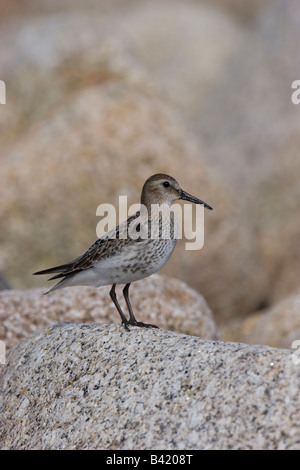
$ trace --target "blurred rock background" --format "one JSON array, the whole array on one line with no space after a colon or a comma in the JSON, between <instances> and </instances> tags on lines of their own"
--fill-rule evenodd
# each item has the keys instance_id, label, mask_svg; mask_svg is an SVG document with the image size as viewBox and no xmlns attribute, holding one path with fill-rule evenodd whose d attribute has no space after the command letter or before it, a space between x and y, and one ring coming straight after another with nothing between
<instances>
[{"instance_id":1,"label":"blurred rock background","mask_svg":"<svg viewBox=\"0 0 300 470\"><path fill-rule=\"evenodd\" d=\"M245 1L229 0L199 1L93 0L84 1L52 0L0 0L0 79L6 82L6 105L0 105L0 271L10 286L18 289L41 286L43 281L30 275L34 271L75 258L95 241L96 207L103 202L117 203L119 194L128 194L130 203L138 202L142 184L147 177L156 172L165 172L174 176L187 191L198 196L213 206L215 211L205 214L205 244L200 252L187 252L181 242L163 272L183 280L202 294L212 310L225 339L290 347L290 337L284 332L280 334L280 322L276 323L276 333L263 339L258 335L259 327L243 329L241 323L249 321L253 314L264 322L280 304L287 313L290 298L297 295L300 286L300 234L299 211L300 189L300 107L291 103L291 83L300 77L300 5L297 0ZM293 315L290 328L300 328L300 315ZM300 314L300 303L292 304Z\"/></svg>"}]
</instances>

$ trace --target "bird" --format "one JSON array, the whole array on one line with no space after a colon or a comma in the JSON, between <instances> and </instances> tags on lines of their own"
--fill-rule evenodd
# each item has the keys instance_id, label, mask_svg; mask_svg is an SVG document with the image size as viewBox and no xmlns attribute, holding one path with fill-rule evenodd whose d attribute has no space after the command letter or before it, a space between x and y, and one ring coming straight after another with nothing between
<instances>
[{"instance_id":1,"label":"bird","mask_svg":"<svg viewBox=\"0 0 300 470\"><path fill-rule=\"evenodd\" d=\"M129 326L135 326L149 328L159 328L155 325L141 322L136 320L129 298L129 288L132 282L148 277L162 268L173 253L177 240L177 221L174 212L169 210L169 220L165 216L175 200L182 200L202 205L212 211L212 206L182 190L176 179L166 174L158 173L148 178L143 186L141 194L141 209L125 221L96 240L84 254L67 263L33 273L35 275L40 275L57 273L49 281L60 279L45 295L55 290L71 286L89 286L98 287L111 285L110 296L121 318L121 324L124 325L126 331L130 331ZM124 285L123 294L129 313L129 320L125 315L119 304L115 290L117 285ZM153 206L163 208L160 212L152 211ZM170 221L168 227L166 221Z\"/></svg>"}]
</instances>

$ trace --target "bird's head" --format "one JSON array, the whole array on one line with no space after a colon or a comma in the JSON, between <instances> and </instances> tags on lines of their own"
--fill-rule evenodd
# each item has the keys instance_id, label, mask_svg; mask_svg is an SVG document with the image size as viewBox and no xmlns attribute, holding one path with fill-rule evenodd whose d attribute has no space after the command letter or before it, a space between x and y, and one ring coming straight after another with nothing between
<instances>
[{"instance_id":1,"label":"bird's head","mask_svg":"<svg viewBox=\"0 0 300 470\"><path fill-rule=\"evenodd\" d=\"M148 209L152 204L166 204L170 205L174 202L179 199L188 201L197 204L201 204L208 209L212 210L212 207L207 204L201 200L197 198L182 190L175 178L165 174L155 174L146 180L142 190L141 203L145 205Z\"/></svg>"}]
</instances>

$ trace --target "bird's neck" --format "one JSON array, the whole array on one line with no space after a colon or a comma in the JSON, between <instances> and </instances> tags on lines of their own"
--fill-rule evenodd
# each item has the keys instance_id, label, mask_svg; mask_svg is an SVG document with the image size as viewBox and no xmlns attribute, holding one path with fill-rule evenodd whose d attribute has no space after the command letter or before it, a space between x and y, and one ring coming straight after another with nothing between
<instances>
[{"instance_id":1,"label":"bird's neck","mask_svg":"<svg viewBox=\"0 0 300 470\"><path fill-rule=\"evenodd\" d=\"M155 207L160 206L162 211L163 210L166 209L170 209L170 208L172 204L171 202L160 201L162 202L153 201L153 198L148 197L147 194L143 194L142 192L141 200L141 204L145 206L148 212L150 218L151 216L152 206L154 205Z\"/></svg>"}]
</instances>

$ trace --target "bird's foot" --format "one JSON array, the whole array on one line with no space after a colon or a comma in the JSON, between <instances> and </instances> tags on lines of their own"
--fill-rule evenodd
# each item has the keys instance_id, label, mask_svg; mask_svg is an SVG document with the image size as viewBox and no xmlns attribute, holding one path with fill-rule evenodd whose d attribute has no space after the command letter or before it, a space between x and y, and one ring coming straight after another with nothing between
<instances>
[{"instance_id":1,"label":"bird's foot","mask_svg":"<svg viewBox=\"0 0 300 470\"><path fill-rule=\"evenodd\" d=\"M157 326L152 324L142 323L144 322L133 321L129 321L128 324L132 326L135 326L147 328L160 328Z\"/></svg>"},{"instance_id":2,"label":"bird's foot","mask_svg":"<svg viewBox=\"0 0 300 470\"><path fill-rule=\"evenodd\" d=\"M130 323L128 322L124 323L126 322L122 322L122 324L124 327L126 331L130 332L130 330L127 325Z\"/></svg>"}]
</instances>

